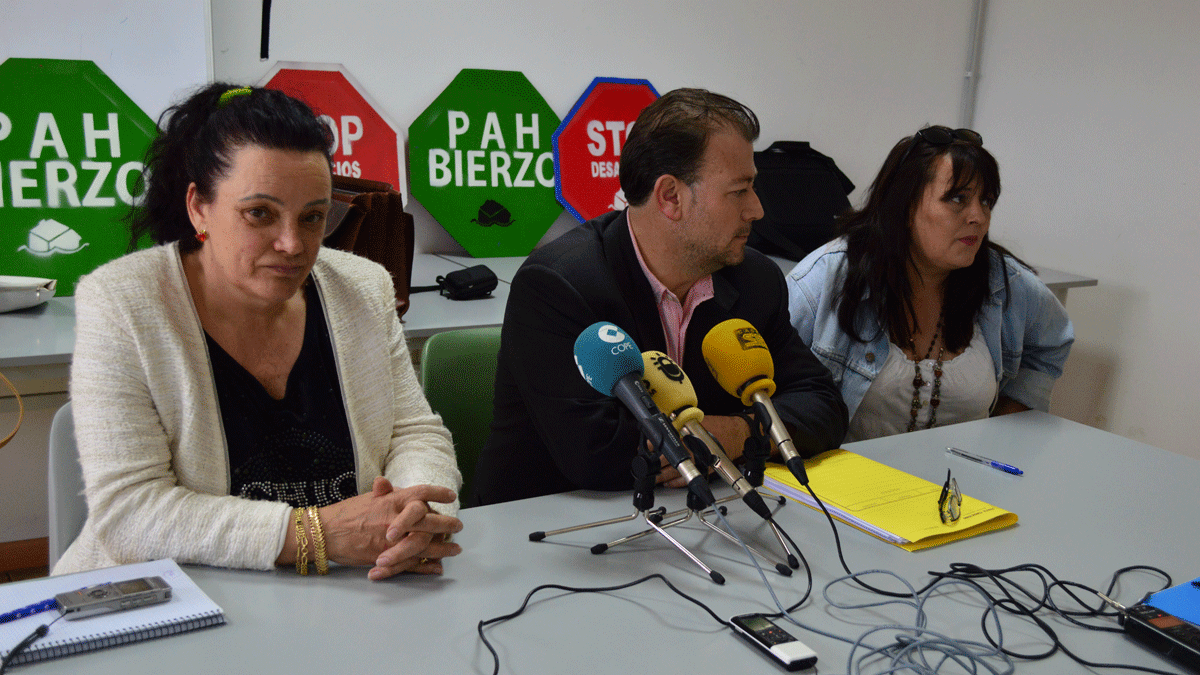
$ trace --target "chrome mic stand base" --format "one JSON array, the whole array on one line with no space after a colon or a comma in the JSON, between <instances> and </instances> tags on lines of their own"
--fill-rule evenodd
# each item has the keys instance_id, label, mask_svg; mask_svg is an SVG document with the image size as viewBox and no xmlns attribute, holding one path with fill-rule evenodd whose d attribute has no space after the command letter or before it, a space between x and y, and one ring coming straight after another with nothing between
<instances>
[{"instance_id":1,"label":"chrome mic stand base","mask_svg":"<svg viewBox=\"0 0 1200 675\"><path fill-rule=\"evenodd\" d=\"M633 461L633 471L635 479L634 504L636 511L631 515L548 531L537 531L529 535L530 541L539 542L547 537L597 527L635 520L641 518L650 528L607 544L597 544L590 549L593 554L599 554L616 545L635 540L655 532L664 538L705 572L713 582L722 585L726 582L723 576L704 563L664 529L683 522L690 518L690 512L683 518L660 526L666 511L665 507L653 508L654 490L659 464L658 454L640 453ZM689 492L689 501L693 498L693 494Z\"/></svg>"},{"instance_id":2,"label":"chrome mic stand base","mask_svg":"<svg viewBox=\"0 0 1200 675\"><path fill-rule=\"evenodd\" d=\"M774 520L769 520L768 523L786 558L788 566L792 569L797 569L801 566L799 560L785 539L782 529ZM739 499L738 495L734 494L717 500L715 505L719 505L734 501ZM774 500L781 507L786 504L786 498L781 495L775 495L772 497L768 497L759 492L765 499L770 498ZM675 513L670 513L663 516L667 518L674 517ZM706 522L706 525L712 525Z\"/></svg>"},{"instance_id":3,"label":"chrome mic stand base","mask_svg":"<svg viewBox=\"0 0 1200 675\"><path fill-rule=\"evenodd\" d=\"M696 512L698 520L705 526L712 531L720 535L732 543L745 546L752 554L769 563L783 576L791 576L792 572L792 568L786 563L765 553L750 545L740 541L732 534L716 524L709 521L705 518L706 511Z\"/></svg>"},{"instance_id":4,"label":"chrome mic stand base","mask_svg":"<svg viewBox=\"0 0 1200 675\"><path fill-rule=\"evenodd\" d=\"M726 582L722 574L713 570L666 531L666 528L673 527L689 520L694 511L685 509L683 517L666 522L662 522L662 513L659 518L646 517L647 529L607 543L600 543L595 545L590 549L593 554L601 554L613 547L636 540L649 535L657 533L664 538L689 559L707 573L714 582L722 585Z\"/></svg>"},{"instance_id":5,"label":"chrome mic stand base","mask_svg":"<svg viewBox=\"0 0 1200 675\"><path fill-rule=\"evenodd\" d=\"M659 520L663 518L666 511L665 506L649 511L636 511L630 515L574 526L548 531L537 531L529 534L529 540L533 542L540 542L547 537L598 527L625 522L644 517L649 521L652 519Z\"/></svg>"},{"instance_id":6,"label":"chrome mic stand base","mask_svg":"<svg viewBox=\"0 0 1200 675\"><path fill-rule=\"evenodd\" d=\"M752 489L762 495L758 489L762 486L765 476L765 465L770 456L771 448L768 432L770 417L763 405L755 404L755 415L743 414L742 416L750 427L750 435L744 444L743 455L746 463L744 474ZM798 569L800 565L797 553L789 547L781 527L772 519L768 521L774 534L782 549L786 553L788 565L793 569ZM780 507L786 503L786 499L781 495L774 495Z\"/></svg>"},{"instance_id":7,"label":"chrome mic stand base","mask_svg":"<svg viewBox=\"0 0 1200 675\"><path fill-rule=\"evenodd\" d=\"M687 522L694 514L701 524L735 544L741 545L737 537L705 518L705 514L710 513L712 509L706 508L689 498L689 507L664 514L661 518L667 522L660 523L663 529ZM784 540L781 529L773 520L768 522L786 557L787 563L747 544L746 546L752 553L770 564L783 576L791 576L793 569L799 569L799 561ZM599 544L592 548L593 553L601 553L609 548L648 535L652 530L648 530L605 544ZM722 514L728 513L724 504L741 498L735 494L716 500L713 509L721 509ZM785 502L779 501L780 506Z\"/></svg>"}]
</instances>

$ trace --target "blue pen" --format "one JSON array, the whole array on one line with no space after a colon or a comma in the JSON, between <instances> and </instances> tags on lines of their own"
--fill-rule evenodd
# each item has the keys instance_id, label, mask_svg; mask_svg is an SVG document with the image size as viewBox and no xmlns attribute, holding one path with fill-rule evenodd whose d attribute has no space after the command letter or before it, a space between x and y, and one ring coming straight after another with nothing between
<instances>
[{"instance_id":1,"label":"blue pen","mask_svg":"<svg viewBox=\"0 0 1200 675\"><path fill-rule=\"evenodd\" d=\"M947 451L956 456L989 466L996 469L1015 475L1023 475L1023 471L1017 467L988 458L963 451L957 448L952 447L948 447Z\"/></svg>"}]
</instances>

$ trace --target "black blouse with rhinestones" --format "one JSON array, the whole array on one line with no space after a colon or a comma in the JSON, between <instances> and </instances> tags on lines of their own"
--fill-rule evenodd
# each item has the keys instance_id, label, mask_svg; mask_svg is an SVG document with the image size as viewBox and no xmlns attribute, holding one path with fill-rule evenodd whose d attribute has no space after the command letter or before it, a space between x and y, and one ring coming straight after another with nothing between
<instances>
[{"instance_id":1,"label":"black blouse with rhinestones","mask_svg":"<svg viewBox=\"0 0 1200 675\"><path fill-rule=\"evenodd\" d=\"M275 401L255 378L206 334L227 444L231 479L231 495L252 499L286 502L294 507L323 506L357 495L354 454L334 358L333 347L318 294L311 282L306 289L307 309L303 346L288 378L284 399Z\"/></svg>"}]
</instances>

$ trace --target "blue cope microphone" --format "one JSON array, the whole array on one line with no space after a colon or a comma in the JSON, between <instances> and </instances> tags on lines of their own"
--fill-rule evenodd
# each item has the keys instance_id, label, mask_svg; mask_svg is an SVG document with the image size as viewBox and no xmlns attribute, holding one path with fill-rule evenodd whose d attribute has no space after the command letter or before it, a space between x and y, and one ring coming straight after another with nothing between
<instances>
[{"instance_id":1,"label":"blue cope microphone","mask_svg":"<svg viewBox=\"0 0 1200 675\"><path fill-rule=\"evenodd\" d=\"M633 414L646 438L688 482L689 489L707 506L713 506L715 499L705 479L696 468L682 444L671 422L658 408L642 383L643 365L641 350L620 328L610 322L597 322L582 331L576 340L574 348L575 362L583 378L594 388L603 394L618 398Z\"/></svg>"}]
</instances>

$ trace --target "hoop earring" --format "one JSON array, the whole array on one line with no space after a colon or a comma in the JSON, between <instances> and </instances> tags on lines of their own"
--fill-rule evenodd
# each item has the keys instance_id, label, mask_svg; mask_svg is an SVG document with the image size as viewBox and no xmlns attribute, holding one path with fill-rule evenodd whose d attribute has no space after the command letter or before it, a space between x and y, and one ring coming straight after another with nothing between
<instances>
[{"instance_id":1,"label":"hoop earring","mask_svg":"<svg viewBox=\"0 0 1200 675\"><path fill-rule=\"evenodd\" d=\"M196 232L195 237L198 242L203 243L208 239L208 235L206 230L203 230Z\"/></svg>"}]
</instances>

